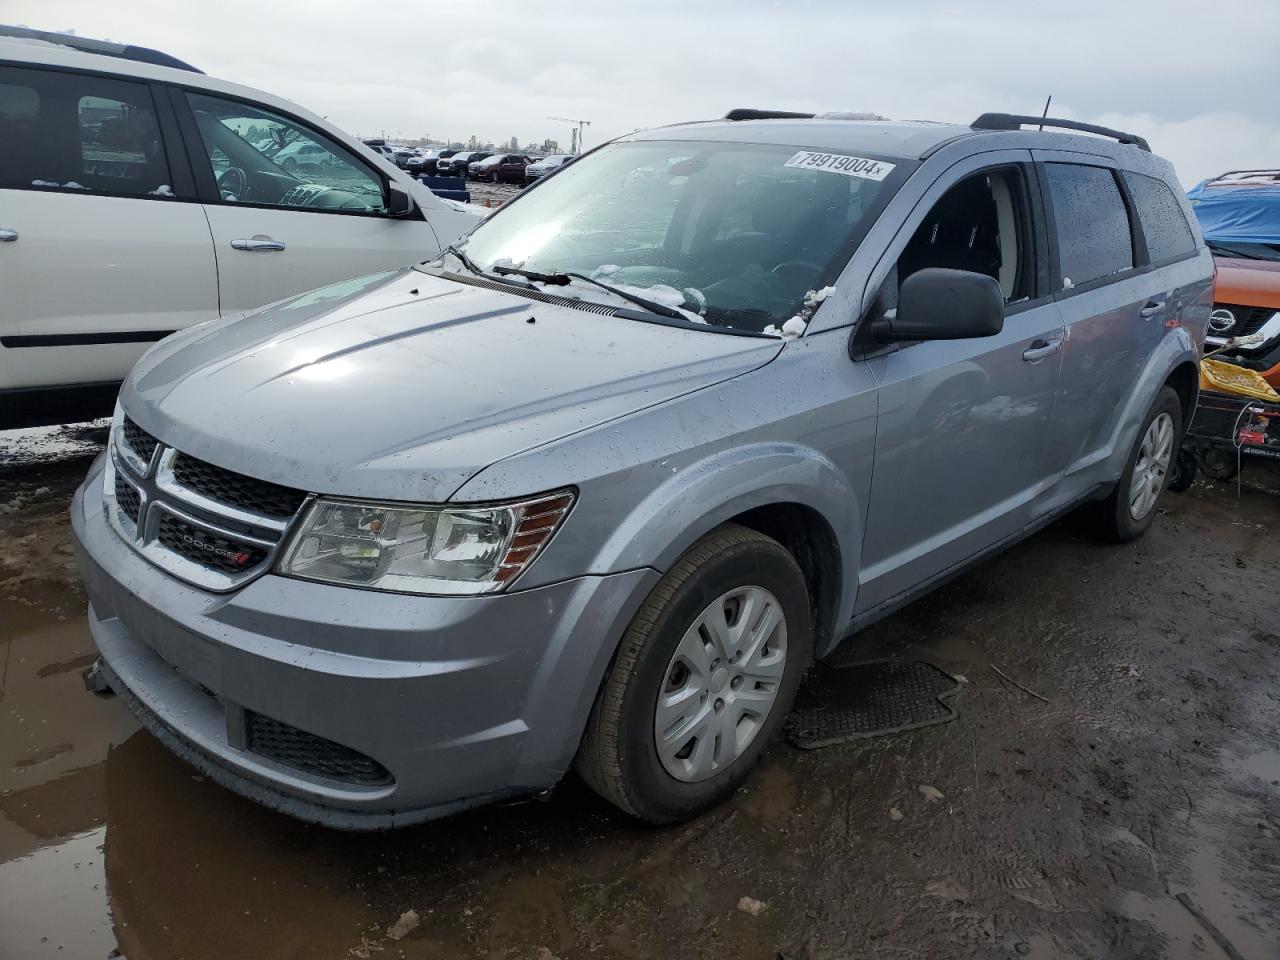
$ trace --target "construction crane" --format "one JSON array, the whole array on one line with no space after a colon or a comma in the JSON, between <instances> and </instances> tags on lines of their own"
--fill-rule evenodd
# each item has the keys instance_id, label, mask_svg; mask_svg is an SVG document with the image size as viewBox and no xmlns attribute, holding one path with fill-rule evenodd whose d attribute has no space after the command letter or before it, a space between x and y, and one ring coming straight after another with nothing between
<instances>
[{"instance_id":1,"label":"construction crane","mask_svg":"<svg viewBox=\"0 0 1280 960\"><path fill-rule=\"evenodd\" d=\"M590 121L584 120L577 120L560 117L548 117L547 119L558 122L564 122L572 125L576 125L576 129L571 130L572 143L571 144L571 154L576 155L581 152L583 141L583 126L590 126Z\"/></svg>"}]
</instances>

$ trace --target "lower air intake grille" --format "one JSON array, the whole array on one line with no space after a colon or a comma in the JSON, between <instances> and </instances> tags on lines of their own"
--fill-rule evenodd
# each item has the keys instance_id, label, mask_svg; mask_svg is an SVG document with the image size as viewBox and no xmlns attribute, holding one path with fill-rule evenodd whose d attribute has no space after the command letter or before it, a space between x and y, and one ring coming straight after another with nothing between
<instances>
[{"instance_id":1,"label":"lower air intake grille","mask_svg":"<svg viewBox=\"0 0 1280 960\"><path fill-rule=\"evenodd\" d=\"M157 540L171 551L193 562L229 573L239 573L253 568L266 559L266 551L258 547L212 533L195 526L178 517L165 513L158 522Z\"/></svg>"},{"instance_id":2,"label":"lower air intake grille","mask_svg":"<svg viewBox=\"0 0 1280 960\"><path fill-rule=\"evenodd\" d=\"M173 468L175 479L182 485L210 498L235 507L283 519L292 517L305 499L304 492L242 475L178 452L175 458Z\"/></svg>"},{"instance_id":3,"label":"lower air intake grille","mask_svg":"<svg viewBox=\"0 0 1280 960\"><path fill-rule=\"evenodd\" d=\"M265 758L315 776L366 786L391 784L393 780L388 770L376 761L354 750L265 716L245 711L247 750Z\"/></svg>"},{"instance_id":4,"label":"lower air intake grille","mask_svg":"<svg viewBox=\"0 0 1280 960\"><path fill-rule=\"evenodd\" d=\"M128 517L136 524L138 521L140 509L140 497L136 489L130 484L117 475L115 482L115 497L118 504Z\"/></svg>"}]
</instances>

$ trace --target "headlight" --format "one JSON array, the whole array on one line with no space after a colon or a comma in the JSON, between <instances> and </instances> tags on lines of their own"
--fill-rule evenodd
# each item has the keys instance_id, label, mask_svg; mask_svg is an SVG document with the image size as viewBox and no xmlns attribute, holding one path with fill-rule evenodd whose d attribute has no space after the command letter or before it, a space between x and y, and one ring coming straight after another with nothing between
<instances>
[{"instance_id":1,"label":"headlight","mask_svg":"<svg viewBox=\"0 0 1280 960\"><path fill-rule=\"evenodd\" d=\"M560 491L527 500L493 505L418 507L321 498L314 501L293 537L278 569L283 574L311 580L389 591L422 594L483 594L503 589L527 568L564 520L576 497L572 491Z\"/></svg>"}]
</instances>

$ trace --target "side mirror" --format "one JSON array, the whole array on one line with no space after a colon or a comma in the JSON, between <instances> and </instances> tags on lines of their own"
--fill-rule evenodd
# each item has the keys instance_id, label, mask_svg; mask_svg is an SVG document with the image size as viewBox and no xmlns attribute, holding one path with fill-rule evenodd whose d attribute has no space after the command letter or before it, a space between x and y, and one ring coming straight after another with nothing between
<instances>
[{"instance_id":1,"label":"side mirror","mask_svg":"<svg viewBox=\"0 0 1280 960\"><path fill-rule=\"evenodd\" d=\"M941 268L924 268L908 276L901 286L897 310L874 322L872 330L874 338L882 342L928 340L953 340L993 336L1003 331L1004 301L1000 285L990 276L973 272Z\"/></svg>"},{"instance_id":2,"label":"side mirror","mask_svg":"<svg viewBox=\"0 0 1280 960\"><path fill-rule=\"evenodd\" d=\"M394 181L388 181L387 215L394 218L402 218L410 216L416 211L416 205L412 197L404 187Z\"/></svg>"}]
</instances>

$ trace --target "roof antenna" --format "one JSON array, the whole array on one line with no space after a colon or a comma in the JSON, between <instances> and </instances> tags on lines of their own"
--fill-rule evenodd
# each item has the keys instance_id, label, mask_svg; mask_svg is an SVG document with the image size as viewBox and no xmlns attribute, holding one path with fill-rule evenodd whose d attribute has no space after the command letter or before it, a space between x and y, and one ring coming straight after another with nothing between
<instances>
[{"instance_id":1,"label":"roof antenna","mask_svg":"<svg viewBox=\"0 0 1280 960\"><path fill-rule=\"evenodd\" d=\"M1049 107L1052 99L1052 95L1049 95L1046 101L1042 115L1042 119L1047 118ZM1043 131L1043 123L1038 127L1039 131Z\"/></svg>"}]
</instances>

